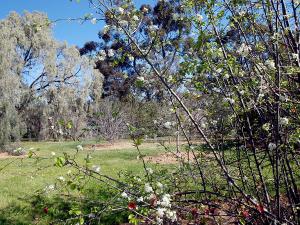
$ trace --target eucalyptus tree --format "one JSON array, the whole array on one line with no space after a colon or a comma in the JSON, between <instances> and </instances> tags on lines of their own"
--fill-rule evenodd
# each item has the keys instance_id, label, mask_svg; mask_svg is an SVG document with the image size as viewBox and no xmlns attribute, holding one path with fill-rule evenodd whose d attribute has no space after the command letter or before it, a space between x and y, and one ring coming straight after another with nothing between
<instances>
[{"instance_id":1,"label":"eucalyptus tree","mask_svg":"<svg viewBox=\"0 0 300 225\"><path fill-rule=\"evenodd\" d=\"M0 21L0 44L1 48L0 57L0 65L1 117L1 146L10 140L15 140L19 139L21 135L33 131L27 130L25 122L33 123L27 120L31 117L25 112L28 108L33 107L34 103L44 115L50 117L54 112L58 112L62 109L68 110L72 110L75 105L70 103L72 98L77 98L81 105L88 100L89 92L92 92L93 82L101 80L101 75L95 71L93 62L89 60L85 57L81 57L77 48L57 41L53 38L52 31L52 24L45 14L37 12L32 13L26 12L22 16L12 11L7 18ZM32 129L45 127L49 128L40 117L39 122L33 122L40 125ZM56 105L54 103L57 98L67 98ZM101 90L102 84L98 82L95 88ZM52 113L47 109L45 108L52 108Z\"/></svg>"}]
</instances>

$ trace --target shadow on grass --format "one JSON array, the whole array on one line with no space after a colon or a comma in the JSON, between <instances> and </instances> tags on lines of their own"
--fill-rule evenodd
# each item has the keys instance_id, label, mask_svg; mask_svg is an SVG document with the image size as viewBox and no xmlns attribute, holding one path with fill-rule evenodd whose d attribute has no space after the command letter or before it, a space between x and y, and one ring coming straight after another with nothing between
<instances>
[{"instance_id":1,"label":"shadow on grass","mask_svg":"<svg viewBox=\"0 0 300 225\"><path fill-rule=\"evenodd\" d=\"M128 220L128 212L124 211L112 213L104 211L101 215L101 220L97 217L90 217L86 215L95 215L98 211L102 211L106 206L106 202L113 196L109 190L90 189L86 191L85 198L81 198L72 196L54 196L50 197L46 195L37 195L28 197L21 202L9 206L1 210L0 211L0 225L30 225L34 224L41 225L46 225L76 224L82 216L89 225L116 225L126 223ZM71 221L70 218L76 218ZM77 216L77 212L81 212Z\"/></svg>"}]
</instances>

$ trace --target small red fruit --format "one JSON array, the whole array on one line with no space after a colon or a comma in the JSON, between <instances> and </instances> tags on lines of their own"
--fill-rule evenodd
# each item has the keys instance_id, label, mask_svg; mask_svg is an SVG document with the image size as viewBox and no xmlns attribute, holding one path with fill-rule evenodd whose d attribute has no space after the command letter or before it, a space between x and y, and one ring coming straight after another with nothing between
<instances>
[{"instance_id":1,"label":"small red fruit","mask_svg":"<svg viewBox=\"0 0 300 225\"><path fill-rule=\"evenodd\" d=\"M243 211L242 212L242 216L245 218L249 218L250 216L250 215L249 211L245 210Z\"/></svg>"},{"instance_id":2,"label":"small red fruit","mask_svg":"<svg viewBox=\"0 0 300 225\"><path fill-rule=\"evenodd\" d=\"M256 207L257 209L261 214L264 213L265 209L263 205L262 204L258 204Z\"/></svg>"},{"instance_id":3,"label":"small red fruit","mask_svg":"<svg viewBox=\"0 0 300 225\"><path fill-rule=\"evenodd\" d=\"M192 208L191 211L191 213L193 217L197 217L198 215L198 209L196 208Z\"/></svg>"},{"instance_id":4,"label":"small red fruit","mask_svg":"<svg viewBox=\"0 0 300 225\"><path fill-rule=\"evenodd\" d=\"M49 210L46 206L43 210L45 214L49 214L48 213Z\"/></svg>"},{"instance_id":5,"label":"small red fruit","mask_svg":"<svg viewBox=\"0 0 300 225\"><path fill-rule=\"evenodd\" d=\"M128 204L128 208L131 210L135 210L137 207L136 203L134 202L129 202Z\"/></svg>"}]
</instances>

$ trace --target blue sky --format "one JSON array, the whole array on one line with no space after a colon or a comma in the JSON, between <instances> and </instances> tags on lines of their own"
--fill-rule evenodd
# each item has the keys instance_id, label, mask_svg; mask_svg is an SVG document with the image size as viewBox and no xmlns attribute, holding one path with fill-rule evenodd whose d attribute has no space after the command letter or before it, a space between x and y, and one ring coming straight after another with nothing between
<instances>
[{"instance_id":1,"label":"blue sky","mask_svg":"<svg viewBox=\"0 0 300 225\"><path fill-rule=\"evenodd\" d=\"M89 7L88 0L81 0L79 4L76 1L72 2L69 0L0 0L1 4L0 11L0 19L5 18L11 11L15 11L21 14L25 10L32 12L33 11L38 11L45 12L51 20L73 18L83 17L87 13L91 13L92 11ZM89 22L82 24L75 22L59 21L61 22L57 22L53 28L55 38L62 41L66 41L71 44L81 46L86 42L92 40L98 40L97 34L103 25L102 23L94 25ZM138 6L145 3L153 5L156 0L134 0Z\"/></svg>"}]
</instances>

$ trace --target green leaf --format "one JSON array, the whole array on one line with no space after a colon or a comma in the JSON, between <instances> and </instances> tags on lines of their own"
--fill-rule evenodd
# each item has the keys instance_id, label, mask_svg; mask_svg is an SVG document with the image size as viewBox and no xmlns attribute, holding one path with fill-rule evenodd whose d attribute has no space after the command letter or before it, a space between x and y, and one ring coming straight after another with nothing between
<instances>
[{"instance_id":1,"label":"green leaf","mask_svg":"<svg viewBox=\"0 0 300 225\"><path fill-rule=\"evenodd\" d=\"M32 150L31 152L30 150L28 153L28 158L32 158L33 154Z\"/></svg>"},{"instance_id":2,"label":"green leaf","mask_svg":"<svg viewBox=\"0 0 300 225\"><path fill-rule=\"evenodd\" d=\"M64 157L57 157L55 160L55 166L59 167L63 167L64 166L66 161Z\"/></svg>"}]
</instances>

